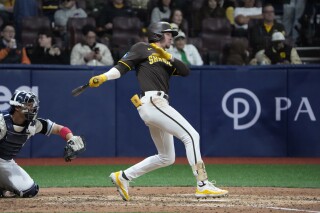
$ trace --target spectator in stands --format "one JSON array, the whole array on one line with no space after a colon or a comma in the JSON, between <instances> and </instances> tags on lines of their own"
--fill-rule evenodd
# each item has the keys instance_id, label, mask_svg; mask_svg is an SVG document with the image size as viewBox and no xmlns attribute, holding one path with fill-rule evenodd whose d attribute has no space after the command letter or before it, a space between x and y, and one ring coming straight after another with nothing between
<instances>
[{"instance_id":1,"label":"spectator in stands","mask_svg":"<svg viewBox=\"0 0 320 213\"><path fill-rule=\"evenodd\" d=\"M69 57L67 53L61 48L56 45L54 37L52 32L47 30L43 30L39 32L38 37L38 44L33 51L31 56L30 57L32 64L69 64Z\"/></svg>"},{"instance_id":2,"label":"spectator in stands","mask_svg":"<svg viewBox=\"0 0 320 213\"><path fill-rule=\"evenodd\" d=\"M226 13L225 10L218 5L218 0L205 0L202 5L196 16L197 17L195 20L195 26L193 26L196 33L197 34L199 34L201 30L202 22L204 19L209 18L224 18L226 17Z\"/></svg>"},{"instance_id":3,"label":"spectator in stands","mask_svg":"<svg viewBox=\"0 0 320 213\"><path fill-rule=\"evenodd\" d=\"M148 43L148 32L147 28L143 27L142 27L139 33L140 40L139 41L143 42Z\"/></svg>"},{"instance_id":4,"label":"spectator in stands","mask_svg":"<svg viewBox=\"0 0 320 213\"><path fill-rule=\"evenodd\" d=\"M86 12L82 9L77 7L76 0L62 0L61 6L60 4L61 9L57 10L54 14L54 18L55 28L60 31L63 36L66 32L66 28L68 19L71 18L86 18L87 16Z\"/></svg>"},{"instance_id":5,"label":"spectator in stands","mask_svg":"<svg viewBox=\"0 0 320 213\"><path fill-rule=\"evenodd\" d=\"M253 58L250 62L251 65L255 65L276 64L302 64L301 60L296 50L296 49L291 46L286 44L284 35L280 32L274 32L272 36L272 45L263 50L260 50L260 51L256 53L255 58Z\"/></svg>"},{"instance_id":6,"label":"spectator in stands","mask_svg":"<svg viewBox=\"0 0 320 213\"><path fill-rule=\"evenodd\" d=\"M197 49L194 45L190 44L187 44L186 36L184 32L180 31L178 35L174 38L174 46L169 49L168 52L172 54L173 56L174 57L182 61L187 65L196 65L200 66L203 65L203 61Z\"/></svg>"},{"instance_id":7,"label":"spectator in stands","mask_svg":"<svg viewBox=\"0 0 320 213\"><path fill-rule=\"evenodd\" d=\"M27 55L26 49L20 45L20 43L15 40L15 29L13 25L14 24L8 24L8 23L3 25L1 30L0 51L0 63L5 64L20 64L18 63L26 64L30 64L30 61Z\"/></svg>"},{"instance_id":8,"label":"spectator in stands","mask_svg":"<svg viewBox=\"0 0 320 213\"><path fill-rule=\"evenodd\" d=\"M218 3L219 7L220 7L226 10L227 8L232 7L236 7L237 1L238 0L218 0Z\"/></svg>"},{"instance_id":9,"label":"spectator in stands","mask_svg":"<svg viewBox=\"0 0 320 213\"><path fill-rule=\"evenodd\" d=\"M295 43L300 33L296 30L298 29L298 31L301 27L299 20L302 16L303 15L306 3L306 0L290 0L289 3L283 5L283 23L288 36L290 36Z\"/></svg>"},{"instance_id":10,"label":"spectator in stands","mask_svg":"<svg viewBox=\"0 0 320 213\"><path fill-rule=\"evenodd\" d=\"M183 16L183 12L179 9L175 9L173 10L172 11L170 17L170 21L169 23L173 24L173 23L177 25L178 28L177 31L182 30L180 31L186 32L187 36L188 34L188 24L186 20L185 20Z\"/></svg>"},{"instance_id":11,"label":"spectator in stands","mask_svg":"<svg viewBox=\"0 0 320 213\"><path fill-rule=\"evenodd\" d=\"M59 9L61 0L41 0L40 7L41 5L41 11L42 15L48 17L51 22L54 23L54 13Z\"/></svg>"},{"instance_id":12,"label":"spectator in stands","mask_svg":"<svg viewBox=\"0 0 320 213\"><path fill-rule=\"evenodd\" d=\"M95 27L91 25L86 25L82 28L82 32L84 37L84 41L75 45L72 50L71 55L71 65L86 65L84 64L91 66L108 66L113 65L114 61L112 57L111 53L109 49L106 45L97 42L96 37Z\"/></svg>"},{"instance_id":13,"label":"spectator in stands","mask_svg":"<svg viewBox=\"0 0 320 213\"><path fill-rule=\"evenodd\" d=\"M255 0L243 0L244 2L244 7L236 7L234 11L234 17L235 25L234 36L239 37L247 37L248 24L250 20L255 20L262 19L262 8L260 7L255 7Z\"/></svg>"},{"instance_id":14,"label":"spectator in stands","mask_svg":"<svg viewBox=\"0 0 320 213\"><path fill-rule=\"evenodd\" d=\"M273 33L276 32L280 32L284 34L285 34L285 30L283 25L275 20L275 13L274 8L271 4L267 4L263 6L262 12L263 20L260 20L254 25L252 27L249 31L249 43L252 49L252 55L254 55L260 50L264 49L269 46L271 45L271 38Z\"/></svg>"},{"instance_id":15,"label":"spectator in stands","mask_svg":"<svg viewBox=\"0 0 320 213\"><path fill-rule=\"evenodd\" d=\"M171 7L172 3L171 0L159 0L157 6L158 7L153 8L151 14L151 24L154 23L161 21L169 21L171 13Z\"/></svg>"},{"instance_id":16,"label":"spectator in stands","mask_svg":"<svg viewBox=\"0 0 320 213\"><path fill-rule=\"evenodd\" d=\"M150 23L150 8L153 6L151 5L156 3L153 3L149 0L129 0L130 6L135 16L139 18L141 21L144 27L147 27Z\"/></svg>"},{"instance_id":17,"label":"spectator in stands","mask_svg":"<svg viewBox=\"0 0 320 213\"><path fill-rule=\"evenodd\" d=\"M248 64L249 60L249 53L245 44L242 39L236 39L238 40L234 40L229 44L224 47L224 51L223 55L222 64L227 65L240 65L240 66Z\"/></svg>"},{"instance_id":18,"label":"spectator in stands","mask_svg":"<svg viewBox=\"0 0 320 213\"><path fill-rule=\"evenodd\" d=\"M192 16L188 14L190 14L194 13L193 6L192 8L193 0L172 0L171 8L179 8L180 11L181 9L183 16L184 14L184 19L188 24L191 23L192 23ZM186 30L185 33L187 33Z\"/></svg>"},{"instance_id":19,"label":"spectator in stands","mask_svg":"<svg viewBox=\"0 0 320 213\"><path fill-rule=\"evenodd\" d=\"M202 7L201 6L200 12L201 16L200 17L200 21L201 21L205 18L225 18L226 16L225 9L221 8L218 3L218 0L206 0L205 2L204 0Z\"/></svg>"},{"instance_id":20,"label":"spectator in stands","mask_svg":"<svg viewBox=\"0 0 320 213\"><path fill-rule=\"evenodd\" d=\"M226 16L226 17L229 21L232 26L234 26L234 12L235 6L236 8L238 4L236 0L219 0L219 1L218 5L225 10Z\"/></svg>"},{"instance_id":21,"label":"spectator in stands","mask_svg":"<svg viewBox=\"0 0 320 213\"><path fill-rule=\"evenodd\" d=\"M15 26L16 34L16 38L20 43L21 39L22 21L25 17L39 16L39 6L37 0L15 0L14 7L14 12L13 10Z\"/></svg>"},{"instance_id":22,"label":"spectator in stands","mask_svg":"<svg viewBox=\"0 0 320 213\"><path fill-rule=\"evenodd\" d=\"M112 32L113 26L112 22L115 17L125 17L130 16L132 15L132 11L130 7L125 4L124 0L112 0L112 1L105 5L102 10L99 17L96 21L98 26L98 31L103 31L111 36Z\"/></svg>"},{"instance_id":23,"label":"spectator in stands","mask_svg":"<svg viewBox=\"0 0 320 213\"><path fill-rule=\"evenodd\" d=\"M0 0L0 18L2 18L3 22L6 23L13 20L13 10L14 2L9 0Z\"/></svg>"}]
</instances>

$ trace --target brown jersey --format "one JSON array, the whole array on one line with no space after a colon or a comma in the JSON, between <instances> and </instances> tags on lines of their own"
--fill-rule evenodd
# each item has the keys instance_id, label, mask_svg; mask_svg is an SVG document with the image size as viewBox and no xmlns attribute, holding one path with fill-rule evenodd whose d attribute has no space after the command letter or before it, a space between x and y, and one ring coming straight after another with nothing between
<instances>
[{"instance_id":1,"label":"brown jersey","mask_svg":"<svg viewBox=\"0 0 320 213\"><path fill-rule=\"evenodd\" d=\"M185 76L189 74L189 68L182 62L175 58L173 63L165 59L159 57L153 54L157 52L147 43L139 42L132 46L130 50L120 59L115 67L119 70L122 75L135 68L138 81L142 92L151 91L155 90L158 91L163 91L168 94L169 86L169 80L172 75L176 75Z\"/></svg>"}]
</instances>

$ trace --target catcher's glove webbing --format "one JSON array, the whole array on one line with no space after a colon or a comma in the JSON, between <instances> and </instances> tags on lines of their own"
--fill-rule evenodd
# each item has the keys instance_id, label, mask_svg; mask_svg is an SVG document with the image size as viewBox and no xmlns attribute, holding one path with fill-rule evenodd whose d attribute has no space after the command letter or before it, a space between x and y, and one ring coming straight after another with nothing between
<instances>
[{"instance_id":1,"label":"catcher's glove webbing","mask_svg":"<svg viewBox=\"0 0 320 213\"><path fill-rule=\"evenodd\" d=\"M78 155L86 150L86 145L84 140L85 139L79 136L72 136L70 140L67 141L67 144L64 149L64 158L66 162L70 162L71 160L76 158Z\"/></svg>"}]
</instances>

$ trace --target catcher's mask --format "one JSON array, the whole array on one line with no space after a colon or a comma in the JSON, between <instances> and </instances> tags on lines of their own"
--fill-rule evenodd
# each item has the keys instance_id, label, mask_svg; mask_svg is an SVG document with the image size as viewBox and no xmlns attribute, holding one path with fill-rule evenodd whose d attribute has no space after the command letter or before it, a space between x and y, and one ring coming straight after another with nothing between
<instances>
[{"instance_id":1,"label":"catcher's mask","mask_svg":"<svg viewBox=\"0 0 320 213\"><path fill-rule=\"evenodd\" d=\"M10 113L13 114L15 107L21 107L23 113L24 113L26 120L31 121L35 119L37 115L39 107L39 101L37 97L34 93L25 91L22 91L16 90L11 99L9 103L11 105L11 109Z\"/></svg>"},{"instance_id":2,"label":"catcher's mask","mask_svg":"<svg viewBox=\"0 0 320 213\"><path fill-rule=\"evenodd\" d=\"M150 43L154 42L158 42L159 41L163 38L163 34L166 32L170 32L172 35L174 37L178 35L178 31L174 30L168 22L158 22L150 25L148 29L148 39Z\"/></svg>"}]
</instances>

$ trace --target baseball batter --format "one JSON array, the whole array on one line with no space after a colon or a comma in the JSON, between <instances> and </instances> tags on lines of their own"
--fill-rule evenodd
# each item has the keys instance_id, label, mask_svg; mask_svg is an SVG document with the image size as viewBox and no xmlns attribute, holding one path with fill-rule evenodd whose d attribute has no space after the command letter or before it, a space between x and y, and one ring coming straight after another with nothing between
<instances>
[{"instance_id":1,"label":"baseball batter","mask_svg":"<svg viewBox=\"0 0 320 213\"><path fill-rule=\"evenodd\" d=\"M116 186L123 200L127 201L130 199L128 189L130 181L144 174L159 168L171 165L175 160L174 136L181 140L185 144L187 158L190 165L197 180L197 187L195 195L197 198L204 197L219 197L228 194L228 191L217 188L208 179L204 164L201 157L199 142L200 137L198 133L181 114L169 105L169 81L172 75L187 76L189 73L189 69L184 63L177 59L172 57L172 55L165 51L165 48L169 48L173 38L179 33L172 29L169 23L165 22L161 22L149 25L148 34L149 43L140 42L132 46L128 53L123 56L113 68L103 74L91 78L89 82L89 87L98 87L105 81L119 78L129 71L135 69L141 92L141 99L137 96L133 96L132 101L136 106L140 116L145 123L149 128L151 136L158 151L157 155L151 156L123 171L111 173L110 177L112 181Z\"/></svg>"},{"instance_id":2,"label":"baseball batter","mask_svg":"<svg viewBox=\"0 0 320 213\"><path fill-rule=\"evenodd\" d=\"M46 135L55 134L59 135L68 142L67 147L71 147L74 152L78 152L84 149L84 144L81 137L73 135L70 129L55 123L47 119L37 118L37 115L39 107L39 102L37 96L30 92L22 91L16 91L9 102L11 107L9 112L0 112L0 197L34 197L39 192L39 186L34 181L13 159L19 152L28 139L38 133ZM70 160L70 156L67 156L66 160ZM76 157L72 155L71 157Z\"/></svg>"}]
</instances>

